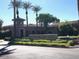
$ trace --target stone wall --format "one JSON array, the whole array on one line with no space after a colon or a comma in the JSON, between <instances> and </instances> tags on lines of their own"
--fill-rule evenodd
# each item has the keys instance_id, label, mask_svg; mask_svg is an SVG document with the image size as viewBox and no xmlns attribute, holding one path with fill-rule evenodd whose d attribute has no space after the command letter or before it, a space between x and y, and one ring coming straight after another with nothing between
<instances>
[{"instance_id":1,"label":"stone wall","mask_svg":"<svg viewBox=\"0 0 79 59\"><path fill-rule=\"evenodd\" d=\"M30 33L29 38L34 39L43 39L56 40L57 38L57 34L31 34Z\"/></svg>"}]
</instances>

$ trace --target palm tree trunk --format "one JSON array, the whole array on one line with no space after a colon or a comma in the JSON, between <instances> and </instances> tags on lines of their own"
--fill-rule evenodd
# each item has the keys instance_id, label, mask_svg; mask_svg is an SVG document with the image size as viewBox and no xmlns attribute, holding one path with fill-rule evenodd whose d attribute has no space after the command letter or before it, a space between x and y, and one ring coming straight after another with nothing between
<instances>
[{"instance_id":1,"label":"palm tree trunk","mask_svg":"<svg viewBox=\"0 0 79 59\"><path fill-rule=\"evenodd\" d=\"M18 7L17 8L17 12L16 10L17 16L17 18L19 18L19 14Z\"/></svg>"},{"instance_id":2,"label":"palm tree trunk","mask_svg":"<svg viewBox=\"0 0 79 59\"><path fill-rule=\"evenodd\" d=\"M14 20L16 17L16 12L15 8L16 10L15 6L16 0L14 0L14 7L13 5L14 11Z\"/></svg>"},{"instance_id":3,"label":"palm tree trunk","mask_svg":"<svg viewBox=\"0 0 79 59\"><path fill-rule=\"evenodd\" d=\"M28 27L28 11L26 9L26 21L27 29ZM28 36L29 32L28 34L28 29L26 31L27 31L26 36Z\"/></svg>"},{"instance_id":4,"label":"palm tree trunk","mask_svg":"<svg viewBox=\"0 0 79 59\"><path fill-rule=\"evenodd\" d=\"M1 31L2 25L0 25L0 33Z\"/></svg>"},{"instance_id":5,"label":"palm tree trunk","mask_svg":"<svg viewBox=\"0 0 79 59\"><path fill-rule=\"evenodd\" d=\"M26 9L26 24L28 28L28 11Z\"/></svg>"},{"instance_id":6,"label":"palm tree trunk","mask_svg":"<svg viewBox=\"0 0 79 59\"><path fill-rule=\"evenodd\" d=\"M0 32L2 30L2 26L3 22L4 21L0 20Z\"/></svg>"},{"instance_id":7,"label":"palm tree trunk","mask_svg":"<svg viewBox=\"0 0 79 59\"><path fill-rule=\"evenodd\" d=\"M78 17L79 15L79 0L77 0L78 10Z\"/></svg>"},{"instance_id":8,"label":"palm tree trunk","mask_svg":"<svg viewBox=\"0 0 79 59\"><path fill-rule=\"evenodd\" d=\"M14 21L16 18L16 7L15 6L16 0L14 0L14 7L13 5L14 11ZM16 36L16 29L15 20L14 23L14 32L13 37L15 40Z\"/></svg>"},{"instance_id":9,"label":"palm tree trunk","mask_svg":"<svg viewBox=\"0 0 79 59\"><path fill-rule=\"evenodd\" d=\"M38 28L38 20L37 22L38 13L36 11L36 25Z\"/></svg>"}]
</instances>

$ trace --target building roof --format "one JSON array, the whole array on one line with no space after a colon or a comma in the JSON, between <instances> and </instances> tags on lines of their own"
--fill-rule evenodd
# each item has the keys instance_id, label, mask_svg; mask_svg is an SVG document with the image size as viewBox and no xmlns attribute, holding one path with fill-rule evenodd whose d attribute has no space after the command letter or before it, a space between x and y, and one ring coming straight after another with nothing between
<instances>
[{"instance_id":1,"label":"building roof","mask_svg":"<svg viewBox=\"0 0 79 59\"><path fill-rule=\"evenodd\" d=\"M54 23L49 25L48 27L57 27L62 25L66 23L67 22L62 22L58 23ZM78 24L79 21L77 20L75 21L70 21L67 23L72 24ZM14 25L11 25L7 26L3 26L3 28L12 28L13 26ZM36 27L36 25L34 24L30 24L27 26L32 27ZM23 27L26 27L27 25L25 23ZM37 27L42 27L40 25ZM22 18L21 20L23 21ZM18 18L18 20L19 20L19 19ZM13 19L13 21L14 21L14 20Z\"/></svg>"},{"instance_id":2,"label":"building roof","mask_svg":"<svg viewBox=\"0 0 79 59\"><path fill-rule=\"evenodd\" d=\"M15 18L17 19L12 19L12 21L25 21L25 19L21 18Z\"/></svg>"}]
</instances>

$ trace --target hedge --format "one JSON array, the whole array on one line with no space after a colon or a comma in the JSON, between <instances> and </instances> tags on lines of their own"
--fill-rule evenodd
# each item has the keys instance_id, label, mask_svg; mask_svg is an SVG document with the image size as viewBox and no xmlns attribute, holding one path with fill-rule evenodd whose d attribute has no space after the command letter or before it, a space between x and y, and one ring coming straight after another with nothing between
<instances>
[{"instance_id":1,"label":"hedge","mask_svg":"<svg viewBox=\"0 0 79 59\"><path fill-rule=\"evenodd\" d=\"M26 45L39 46L49 46L54 47L52 46L57 47L67 47L75 45L74 44L72 40L66 41L68 42L64 41L51 41L53 42L39 40L34 40L34 42L23 42L19 41L14 43L17 44L22 45ZM40 42L41 41L43 42Z\"/></svg>"}]
</instances>

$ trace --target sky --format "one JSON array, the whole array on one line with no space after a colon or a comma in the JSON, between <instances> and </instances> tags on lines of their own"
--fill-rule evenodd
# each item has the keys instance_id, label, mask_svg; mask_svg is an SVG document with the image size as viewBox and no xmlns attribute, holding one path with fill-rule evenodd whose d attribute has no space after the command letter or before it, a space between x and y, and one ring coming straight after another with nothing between
<instances>
[{"instance_id":1,"label":"sky","mask_svg":"<svg viewBox=\"0 0 79 59\"><path fill-rule=\"evenodd\" d=\"M39 14L42 13L48 13L60 19L60 21L73 21L78 20L78 16L77 5L77 1L75 0L21 0L24 1L29 1L29 2L33 4L31 5L37 5L41 7L42 8L39 12ZM4 20L3 21L3 26L10 25L14 24L13 23L12 18L13 20L13 9L8 7L11 7L9 5L11 0L1 0L0 3L0 19ZM35 23L35 14L30 8L29 12L29 16L28 14L29 18L29 25L30 23L33 24ZM20 17L25 19L25 10L21 9L19 9L19 11Z\"/></svg>"}]
</instances>

